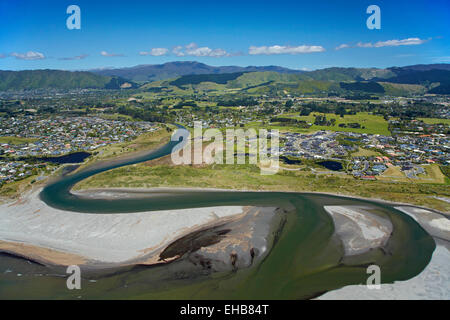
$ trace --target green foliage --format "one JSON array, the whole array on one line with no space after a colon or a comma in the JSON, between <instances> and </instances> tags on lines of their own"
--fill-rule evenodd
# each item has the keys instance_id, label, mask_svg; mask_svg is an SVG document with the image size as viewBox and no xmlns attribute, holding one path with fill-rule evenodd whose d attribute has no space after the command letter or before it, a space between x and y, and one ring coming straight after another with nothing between
<instances>
[{"instance_id":1,"label":"green foliage","mask_svg":"<svg viewBox=\"0 0 450 320\"><path fill-rule=\"evenodd\" d=\"M122 78L118 77L119 78L113 78L106 84L105 85L105 89L121 89L123 85L126 88L136 88L139 86L135 83Z\"/></svg>"},{"instance_id":2,"label":"green foliage","mask_svg":"<svg viewBox=\"0 0 450 320\"><path fill-rule=\"evenodd\" d=\"M170 82L170 85L178 86L178 87L191 84L193 85L198 84L202 82L213 82L219 84L226 84L228 81L233 80L243 75L243 72L239 72L235 73L212 74L189 75L182 76L175 80Z\"/></svg>"},{"instance_id":3,"label":"green foliage","mask_svg":"<svg viewBox=\"0 0 450 320\"><path fill-rule=\"evenodd\" d=\"M104 88L111 78L98 75L88 72L75 72L55 70L28 70L24 71L0 71L0 91L15 90L46 89L50 88L59 89L90 88Z\"/></svg>"},{"instance_id":4,"label":"green foliage","mask_svg":"<svg viewBox=\"0 0 450 320\"><path fill-rule=\"evenodd\" d=\"M346 90L353 91L360 91L372 93L384 93L385 91L383 87L379 84L375 82L354 82L350 83L340 82L340 87Z\"/></svg>"}]
</instances>

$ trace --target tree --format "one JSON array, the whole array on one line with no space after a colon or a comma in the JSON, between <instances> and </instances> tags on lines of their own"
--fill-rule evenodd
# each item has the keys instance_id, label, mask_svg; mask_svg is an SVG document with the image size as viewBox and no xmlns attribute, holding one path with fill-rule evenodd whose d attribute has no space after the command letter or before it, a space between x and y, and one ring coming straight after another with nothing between
<instances>
[{"instance_id":1,"label":"tree","mask_svg":"<svg viewBox=\"0 0 450 320\"><path fill-rule=\"evenodd\" d=\"M294 104L292 100L287 100L285 104L285 108L288 109L290 109L293 105Z\"/></svg>"}]
</instances>

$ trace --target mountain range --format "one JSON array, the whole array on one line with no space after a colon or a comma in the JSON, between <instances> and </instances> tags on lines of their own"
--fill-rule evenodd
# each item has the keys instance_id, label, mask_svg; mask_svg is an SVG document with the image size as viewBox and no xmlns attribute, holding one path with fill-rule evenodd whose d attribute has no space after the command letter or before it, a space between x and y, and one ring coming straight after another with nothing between
<instances>
[{"instance_id":1,"label":"mountain range","mask_svg":"<svg viewBox=\"0 0 450 320\"><path fill-rule=\"evenodd\" d=\"M157 65L141 65L129 68L111 69L97 69L85 71L39 70L9 71L0 71L0 91L56 88L56 89L94 88L103 89L120 89L139 88L145 91L162 92L179 92L191 93L200 91L207 92L223 92L232 90L259 94L283 91L298 94L361 92L394 95L430 93L450 94L450 64L440 64L418 65L382 69L376 68L342 68L336 67L310 71L303 71L274 66L250 66L246 67L232 66L216 67L197 62L173 62Z\"/></svg>"},{"instance_id":2,"label":"mountain range","mask_svg":"<svg viewBox=\"0 0 450 320\"><path fill-rule=\"evenodd\" d=\"M216 67L193 61L178 61L161 64L151 65L139 65L127 68L111 69L96 69L88 70L96 74L106 76L116 76L135 81L154 81L174 78L185 75L216 74L243 72L262 72L267 71L281 73L301 73L302 71L276 66L250 66L246 67L232 66L224 66Z\"/></svg>"}]
</instances>

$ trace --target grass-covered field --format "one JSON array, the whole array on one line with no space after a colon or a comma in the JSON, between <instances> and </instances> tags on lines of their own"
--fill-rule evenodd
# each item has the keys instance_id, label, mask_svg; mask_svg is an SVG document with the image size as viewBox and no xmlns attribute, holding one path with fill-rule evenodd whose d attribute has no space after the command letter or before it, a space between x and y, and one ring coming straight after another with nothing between
<instances>
[{"instance_id":1,"label":"grass-covered field","mask_svg":"<svg viewBox=\"0 0 450 320\"><path fill-rule=\"evenodd\" d=\"M120 188L181 187L216 188L244 190L296 191L301 192L326 192L370 198L377 198L392 201L410 203L437 209L443 211L450 211L450 204L432 197L437 196L450 197L450 188L445 184L420 183L383 181L367 181L357 180L347 175L343 176L322 174L315 175L309 171L299 170L292 171L282 170L274 175L261 175L258 167L254 165L226 165L174 166L170 165L170 158L166 157L165 160L157 160L147 163L120 168L99 174L84 181L77 185L75 189L104 188Z\"/></svg>"},{"instance_id":2,"label":"grass-covered field","mask_svg":"<svg viewBox=\"0 0 450 320\"><path fill-rule=\"evenodd\" d=\"M442 184L446 183L445 175L441 171L440 167L436 164L431 165L427 165L423 166L425 170L425 174L419 174L416 179L411 179L406 176L404 172L401 171L400 167L395 166L391 166L377 179L388 182L396 182L417 183L421 183Z\"/></svg>"},{"instance_id":3,"label":"grass-covered field","mask_svg":"<svg viewBox=\"0 0 450 320\"><path fill-rule=\"evenodd\" d=\"M266 126L264 126L285 131L306 132L313 132L321 130L338 131L362 133L372 134L391 135L390 131L388 129L388 123L382 116L374 115L364 112L360 112L355 115L346 115L342 117L333 113L325 113L327 120L333 119L337 120L334 126L325 126L313 125L308 129L292 126L282 126L277 124ZM305 121L309 123L314 123L315 115L319 115L320 113L314 112L307 116L301 116L297 114L283 114L282 117L288 117ZM346 124L351 123L358 123L362 126L360 129L352 128L342 128L338 126L342 123ZM262 126L261 123L251 123L247 126Z\"/></svg>"},{"instance_id":4,"label":"grass-covered field","mask_svg":"<svg viewBox=\"0 0 450 320\"><path fill-rule=\"evenodd\" d=\"M26 138L10 136L1 136L0 139L0 144L4 144L5 143L13 145L17 145L29 143L30 143L38 140L34 138Z\"/></svg>"},{"instance_id":5,"label":"grass-covered field","mask_svg":"<svg viewBox=\"0 0 450 320\"><path fill-rule=\"evenodd\" d=\"M422 121L427 124L441 124L450 125L450 119L431 118L418 118L418 120Z\"/></svg>"},{"instance_id":6,"label":"grass-covered field","mask_svg":"<svg viewBox=\"0 0 450 320\"><path fill-rule=\"evenodd\" d=\"M366 157L375 156L382 156L382 154L378 152L372 150L361 148L359 148L359 150L351 154L352 157L358 157L362 156Z\"/></svg>"}]
</instances>

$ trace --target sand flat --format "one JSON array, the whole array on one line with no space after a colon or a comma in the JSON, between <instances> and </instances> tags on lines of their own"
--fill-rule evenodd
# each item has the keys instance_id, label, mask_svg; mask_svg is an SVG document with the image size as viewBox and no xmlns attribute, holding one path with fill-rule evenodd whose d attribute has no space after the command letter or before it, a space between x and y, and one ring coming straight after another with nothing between
<instances>
[{"instance_id":1,"label":"sand flat","mask_svg":"<svg viewBox=\"0 0 450 320\"><path fill-rule=\"evenodd\" d=\"M395 281L394 283L382 284L380 289L370 289L365 285L352 285L328 292L317 299L346 300L371 299L388 300L403 299L414 300L450 300L450 241L449 220L445 215L429 210L412 206L397 206L396 209L410 216L426 230L433 237L436 242L436 248L433 254L430 262L420 274L406 281Z\"/></svg>"},{"instance_id":2,"label":"sand flat","mask_svg":"<svg viewBox=\"0 0 450 320\"><path fill-rule=\"evenodd\" d=\"M158 211L117 214L93 214L64 211L50 207L39 199L39 189L26 195L14 203L0 205L0 250L14 252L14 242L18 248L26 246L47 249L39 252L50 252L65 253L77 257L76 261L87 261L92 264L99 263L124 264L128 261L143 258L148 260L171 242L187 233L208 224L218 223L228 218L241 215L246 209L241 206L230 206ZM45 260L52 260L50 255L46 255ZM22 250L21 254L26 256L27 250ZM65 259L54 259L54 263Z\"/></svg>"},{"instance_id":3,"label":"sand flat","mask_svg":"<svg viewBox=\"0 0 450 320\"><path fill-rule=\"evenodd\" d=\"M355 206L324 206L324 209L332 216L335 227L335 231L341 240L343 244L346 255L352 255L359 254L373 248L382 247L389 238L393 228L392 223L387 219L378 216L369 212L370 208Z\"/></svg>"},{"instance_id":4,"label":"sand flat","mask_svg":"<svg viewBox=\"0 0 450 320\"><path fill-rule=\"evenodd\" d=\"M396 281L391 284L381 284L379 289L370 289L365 285L352 285L328 292L318 298L320 300L358 300L362 299L377 300L450 300L450 251L443 245L438 243L431 260L428 266L417 276L405 281Z\"/></svg>"}]
</instances>

